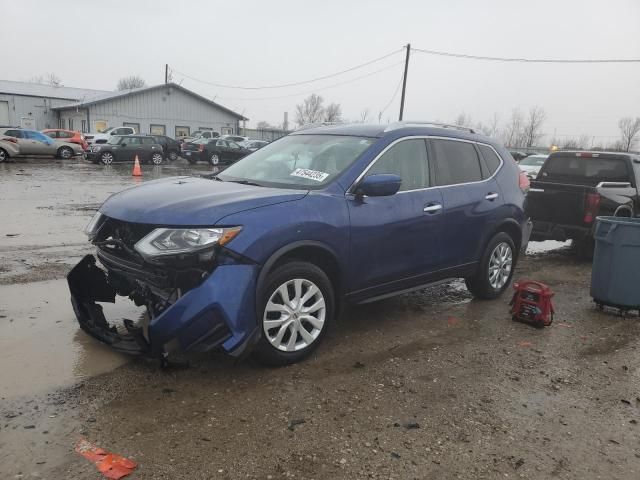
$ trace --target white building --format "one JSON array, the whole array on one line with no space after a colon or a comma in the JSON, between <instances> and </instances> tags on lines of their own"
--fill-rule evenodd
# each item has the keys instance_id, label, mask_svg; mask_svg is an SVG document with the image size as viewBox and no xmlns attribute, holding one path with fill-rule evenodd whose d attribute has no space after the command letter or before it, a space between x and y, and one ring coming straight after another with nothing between
<instances>
[{"instance_id":1,"label":"white building","mask_svg":"<svg viewBox=\"0 0 640 480\"><path fill-rule=\"evenodd\" d=\"M61 128L80 131L84 133L99 131L116 126L132 126L140 133L164 134L175 138L188 135L197 130L213 130L221 134L239 133L240 121L246 120L243 116L187 89L172 83L118 92L110 92L63 87L56 87L20 82L0 81L0 125L19 126L38 129L51 128Z\"/></svg>"}]
</instances>

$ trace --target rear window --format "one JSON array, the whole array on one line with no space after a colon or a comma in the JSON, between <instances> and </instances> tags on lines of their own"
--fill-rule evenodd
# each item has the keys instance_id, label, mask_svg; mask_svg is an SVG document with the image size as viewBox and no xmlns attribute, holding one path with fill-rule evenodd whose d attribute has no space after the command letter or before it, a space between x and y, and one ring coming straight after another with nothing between
<instances>
[{"instance_id":1,"label":"rear window","mask_svg":"<svg viewBox=\"0 0 640 480\"><path fill-rule=\"evenodd\" d=\"M544 181L554 181L563 183L594 186L603 181L614 182L633 182L627 166L627 162L623 159L601 158L577 157L575 155L569 155L553 156L549 158L543 168L540 178Z\"/></svg>"}]
</instances>

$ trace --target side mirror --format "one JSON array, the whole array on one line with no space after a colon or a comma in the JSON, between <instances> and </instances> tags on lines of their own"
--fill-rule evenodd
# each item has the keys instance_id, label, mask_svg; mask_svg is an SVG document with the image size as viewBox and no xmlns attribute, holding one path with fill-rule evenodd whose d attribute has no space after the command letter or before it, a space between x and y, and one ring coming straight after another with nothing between
<instances>
[{"instance_id":1,"label":"side mirror","mask_svg":"<svg viewBox=\"0 0 640 480\"><path fill-rule=\"evenodd\" d=\"M355 194L360 197L367 196L373 197L378 196L390 196L396 194L401 186L402 180L400 176L393 174L373 174L365 177L356 188Z\"/></svg>"}]
</instances>

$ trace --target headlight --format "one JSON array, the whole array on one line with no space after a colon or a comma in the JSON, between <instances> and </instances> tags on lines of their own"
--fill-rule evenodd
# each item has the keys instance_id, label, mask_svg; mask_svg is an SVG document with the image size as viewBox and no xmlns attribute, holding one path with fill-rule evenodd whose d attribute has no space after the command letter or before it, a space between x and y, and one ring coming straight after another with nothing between
<instances>
[{"instance_id":1,"label":"headlight","mask_svg":"<svg viewBox=\"0 0 640 480\"><path fill-rule=\"evenodd\" d=\"M216 245L224 245L233 239L240 231L242 227L234 227L230 228L203 228L183 229L161 228L156 229L144 237L135 244L134 249L146 259L163 256L197 252L208 249Z\"/></svg>"},{"instance_id":2,"label":"headlight","mask_svg":"<svg viewBox=\"0 0 640 480\"><path fill-rule=\"evenodd\" d=\"M100 151L101 147L97 145L96 146L92 146L91 150L92 152L96 152Z\"/></svg>"},{"instance_id":3,"label":"headlight","mask_svg":"<svg viewBox=\"0 0 640 480\"><path fill-rule=\"evenodd\" d=\"M85 233L88 237L90 241L94 239L99 229L102 224L105 217L99 212L97 212L90 221L85 228Z\"/></svg>"}]
</instances>

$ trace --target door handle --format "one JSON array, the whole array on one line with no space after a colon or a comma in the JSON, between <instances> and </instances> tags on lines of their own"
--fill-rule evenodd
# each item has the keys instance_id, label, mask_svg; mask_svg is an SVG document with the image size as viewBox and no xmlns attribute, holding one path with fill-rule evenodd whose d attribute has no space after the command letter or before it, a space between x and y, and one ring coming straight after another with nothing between
<instances>
[{"instance_id":1,"label":"door handle","mask_svg":"<svg viewBox=\"0 0 640 480\"><path fill-rule=\"evenodd\" d=\"M485 197L485 199L492 201L498 198L498 193L492 192L490 193L488 193Z\"/></svg>"},{"instance_id":2,"label":"door handle","mask_svg":"<svg viewBox=\"0 0 640 480\"><path fill-rule=\"evenodd\" d=\"M442 209L442 205L440 204L430 204L426 206L425 206L423 210L424 212L432 214L436 213Z\"/></svg>"}]
</instances>

